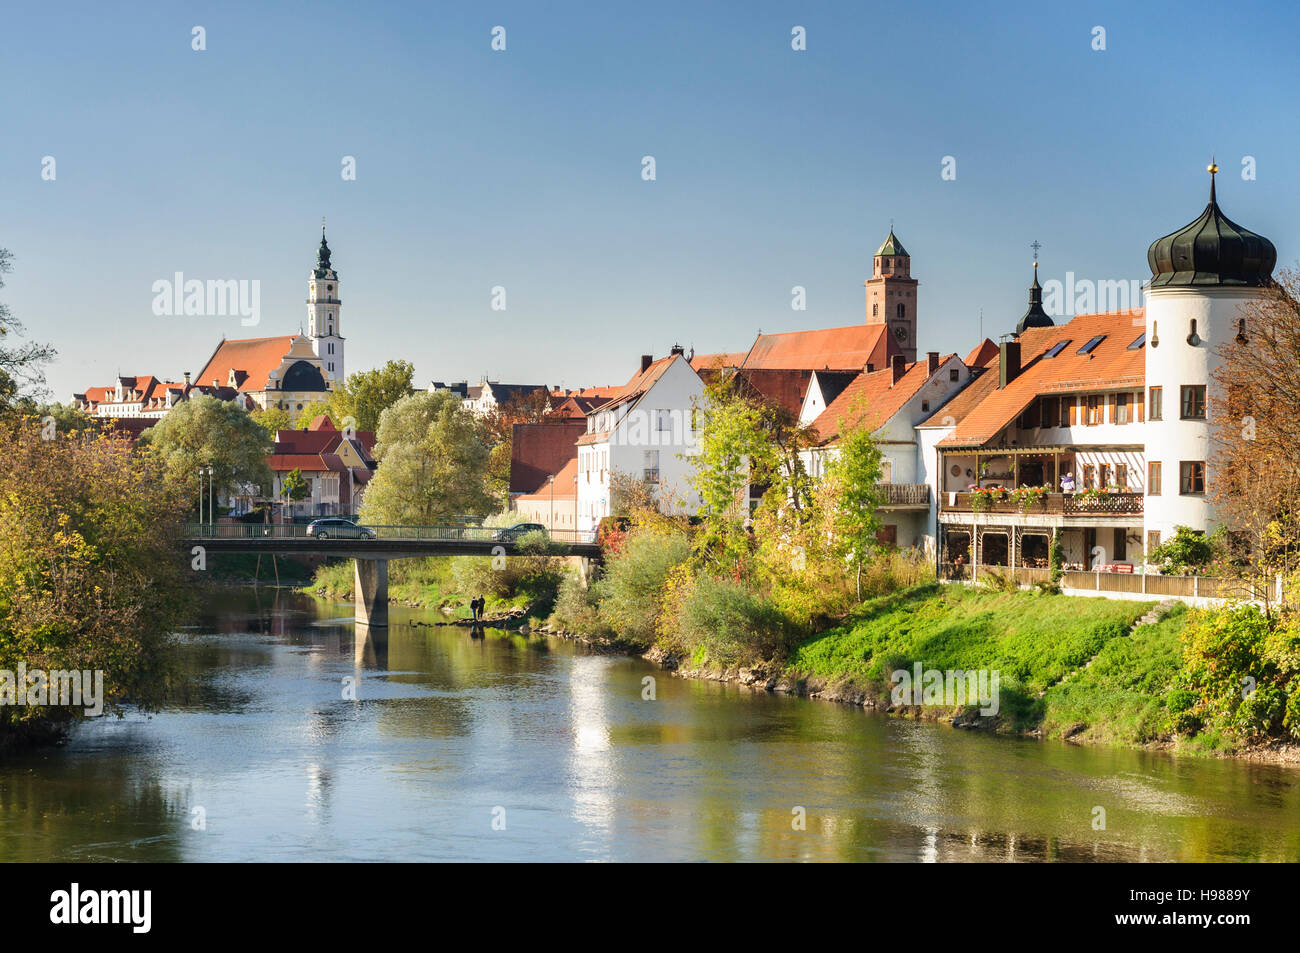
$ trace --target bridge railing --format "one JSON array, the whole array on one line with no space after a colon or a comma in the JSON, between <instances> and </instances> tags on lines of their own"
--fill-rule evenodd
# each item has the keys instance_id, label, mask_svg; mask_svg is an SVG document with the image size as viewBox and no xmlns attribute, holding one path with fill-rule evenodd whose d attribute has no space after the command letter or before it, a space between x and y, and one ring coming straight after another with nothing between
<instances>
[{"instance_id":1,"label":"bridge railing","mask_svg":"<svg viewBox=\"0 0 1300 953\"><path fill-rule=\"evenodd\" d=\"M361 524L363 529L374 532L378 540L417 540L459 542L494 542L503 540L501 527L464 526L418 526ZM185 529L186 539L305 539L321 538L317 533L308 533L306 524L283 523L267 524L242 523L190 524ZM595 531L557 529L550 531L549 536L555 542L574 544L591 544L595 542ZM354 539L358 538L327 526L324 530L330 540ZM507 534L504 541L514 541L521 537Z\"/></svg>"}]
</instances>

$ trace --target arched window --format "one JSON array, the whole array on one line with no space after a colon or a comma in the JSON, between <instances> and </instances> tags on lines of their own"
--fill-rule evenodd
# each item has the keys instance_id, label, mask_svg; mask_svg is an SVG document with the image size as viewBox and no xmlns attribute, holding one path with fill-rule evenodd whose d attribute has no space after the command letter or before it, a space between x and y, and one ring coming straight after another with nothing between
<instances>
[{"instance_id":1,"label":"arched window","mask_svg":"<svg viewBox=\"0 0 1300 953\"><path fill-rule=\"evenodd\" d=\"M878 303L873 303L872 308L872 313L873 317L878 316Z\"/></svg>"},{"instance_id":2,"label":"arched window","mask_svg":"<svg viewBox=\"0 0 1300 953\"><path fill-rule=\"evenodd\" d=\"M903 303L899 303L896 310L898 319L901 319L905 317L905 306Z\"/></svg>"}]
</instances>

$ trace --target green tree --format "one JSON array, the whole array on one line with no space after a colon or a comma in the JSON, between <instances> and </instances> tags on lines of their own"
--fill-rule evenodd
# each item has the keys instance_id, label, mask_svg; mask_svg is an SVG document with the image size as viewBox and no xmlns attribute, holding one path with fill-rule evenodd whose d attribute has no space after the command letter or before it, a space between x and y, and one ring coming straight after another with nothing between
<instances>
[{"instance_id":1,"label":"green tree","mask_svg":"<svg viewBox=\"0 0 1300 953\"><path fill-rule=\"evenodd\" d=\"M341 426L341 416L337 416L331 400L310 402L304 405L303 409L296 413L294 429L307 430L316 418L322 416L329 418L336 428Z\"/></svg>"},{"instance_id":2,"label":"green tree","mask_svg":"<svg viewBox=\"0 0 1300 953\"><path fill-rule=\"evenodd\" d=\"M216 494L234 494L251 485L265 495L269 490L273 478L267 458L274 445L266 430L234 403L199 394L177 405L160 422L141 434L141 444L159 456L169 481L180 488L188 500L197 500L201 484L199 467L213 467L212 485Z\"/></svg>"},{"instance_id":3,"label":"green tree","mask_svg":"<svg viewBox=\"0 0 1300 953\"><path fill-rule=\"evenodd\" d=\"M97 433L101 431L100 421L71 404L54 403L42 405L33 413L45 427L52 418L55 432L59 434L86 433Z\"/></svg>"},{"instance_id":4,"label":"green tree","mask_svg":"<svg viewBox=\"0 0 1300 953\"><path fill-rule=\"evenodd\" d=\"M419 392L399 400L380 415L375 454L380 465L365 494L361 516L363 522L385 525L435 525L463 515L479 517L498 511L502 502L489 490L488 449L482 441L480 430L472 414L461 407L459 399L449 392Z\"/></svg>"},{"instance_id":5,"label":"green tree","mask_svg":"<svg viewBox=\"0 0 1300 953\"><path fill-rule=\"evenodd\" d=\"M841 431L838 453L827 465L826 478L831 489L831 520L835 545L840 553L855 569L855 584L857 596L861 599L861 575L863 566L879 548L877 536L881 524L876 511L884 499L880 484L882 473L882 454L868 425L861 424Z\"/></svg>"},{"instance_id":6,"label":"green tree","mask_svg":"<svg viewBox=\"0 0 1300 953\"><path fill-rule=\"evenodd\" d=\"M305 499L310 493L309 483L304 479L300 468L295 468L287 473L281 482L281 489L285 498L291 501L299 501Z\"/></svg>"},{"instance_id":7,"label":"green tree","mask_svg":"<svg viewBox=\"0 0 1300 953\"><path fill-rule=\"evenodd\" d=\"M1200 573L1216 559L1222 547L1222 536L1218 532L1208 535L1185 526L1175 526L1175 535L1154 548L1148 555L1148 561L1159 568L1162 573L1179 575Z\"/></svg>"},{"instance_id":8,"label":"green tree","mask_svg":"<svg viewBox=\"0 0 1300 953\"><path fill-rule=\"evenodd\" d=\"M278 430L293 430L291 417L288 412L278 407L272 407L253 411L248 415L264 429L274 442Z\"/></svg>"},{"instance_id":9,"label":"green tree","mask_svg":"<svg viewBox=\"0 0 1300 953\"><path fill-rule=\"evenodd\" d=\"M24 328L5 303L0 302L0 408L11 408L25 403L30 412L30 399L22 402L21 397L36 394L44 389L43 367L56 353L51 346L32 342L20 343L16 340L24 334ZM8 249L0 248L0 290L6 286L2 277L12 271L12 254Z\"/></svg>"},{"instance_id":10,"label":"green tree","mask_svg":"<svg viewBox=\"0 0 1300 953\"><path fill-rule=\"evenodd\" d=\"M354 428L360 431L377 431L382 412L413 393L414 366L408 361L390 360L382 367L350 374L333 392L330 399L331 416L336 426L341 427L349 416L355 421Z\"/></svg>"}]
</instances>

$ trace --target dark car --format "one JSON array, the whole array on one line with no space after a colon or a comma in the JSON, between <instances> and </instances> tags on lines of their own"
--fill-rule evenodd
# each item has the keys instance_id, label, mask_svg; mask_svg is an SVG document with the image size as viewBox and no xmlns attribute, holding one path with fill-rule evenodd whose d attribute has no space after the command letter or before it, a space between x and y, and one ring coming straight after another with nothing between
<instances>
[{"instance_id":1,"label":"dark car","mask_svg":"<svg viewBox=\"0 0 1300 953\"><path fill-rule=\"evenodd\" d=\"M546 528L542 524L534 523L522 523L497 531L492 537L494 541L517 541L522 535L537 531L546 533Z\"/></svg>"},{"instance_id":2,"label":"dark car","mask_svg":"<svg viewBox=\"0 0 1300 953\"><path fill-rule=\"evenodd\" d=\"M374 530L341 518L326 518L313 521L308 525L306 532L308 536L319 539L376 539L376 534Z\"/></svg>"}]
</instances>

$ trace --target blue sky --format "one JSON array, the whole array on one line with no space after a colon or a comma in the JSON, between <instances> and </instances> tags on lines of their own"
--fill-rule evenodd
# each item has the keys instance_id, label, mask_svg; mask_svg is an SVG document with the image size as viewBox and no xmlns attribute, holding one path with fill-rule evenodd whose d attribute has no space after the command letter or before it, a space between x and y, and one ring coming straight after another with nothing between
<instances>
[{"instance_id":1,"label":"blue sky","mask_svg":"<svg viewBox=\"0 0 1300 953\"><path fill-rule=\"evenodd\" d=\"M1009 329L1025 308L1033 239L1041 241L1042 278L1144 279L1146 245L1198 215L1208 191L1204 165L1217 153L1224 212L1275 241L1281 265L1300 258L1300 126L1297 117L1297 8L1287 3L1070 4L658 3L568 3L69 5L10 7L0 31L0 240L16 257L3 296L33 336L60 350L47 378L56 399L124 373L196 373L220 339L294 332L304 324L306 281L324 215L341 280L349 372L399 357L414 361L418 381L481 377L572 386L624 382L643 353L663 354L676 341L703 351L747 349L755 333L860 323L871 254L894 223L919 279L920 349L965 352L977 342L981 308L987 335ZM236 317L155 317L151 284L180 270L189 278L261 280L261 325L244 329ZM807 28L807 51L790 50L792 26ZM807 311L790 309L792 286L807 288ZM641 156L655 156L657 181L641 180ZM507 311L490 310L492 287L506 287ZM356 181L341 179L342 156L356 156ZM493 26L506 27L507 50L491 51ZM1242 181L1241 157L1254 156L1258 178ZM190 49L195 24L206 28L206 51ZM956 157L956 180L940 178L943 156ZM42 157L56 159L56 180L41 180ZM1090 48L1096 25L1106 28L1106 51Z\"/></svg>"}]
</instances>

